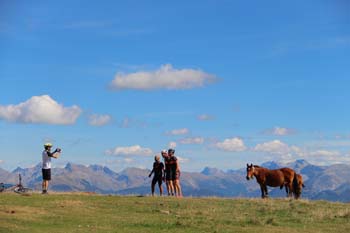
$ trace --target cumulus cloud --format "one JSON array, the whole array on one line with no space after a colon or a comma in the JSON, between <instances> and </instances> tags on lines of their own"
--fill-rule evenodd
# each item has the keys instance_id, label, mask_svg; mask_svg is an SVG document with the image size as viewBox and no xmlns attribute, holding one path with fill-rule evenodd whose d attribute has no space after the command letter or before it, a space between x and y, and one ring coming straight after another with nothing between
<instances>
[{"instance_id":1,"label":"cumulus cloud","mask_svg":"<svg viewBox=\"0 0 350 233\"><path fill-rule=\"evenodd\" d=\"M114 149L108 150L106 152L107 155L114 155L119 156L117 155L126 156L140 156L138 155L148 156L153 154L153 151L149 148L144 148L139 145L132 145L134 146L122 147L115 147Z\"/></svg>"},{"instance_id":2,"label":"cumulus cloud","mask_svg":"<svg viewBox=\"0 0 350 233\"><path fill-rule=\"evenodd\" d=\"M282 136L291 135L296 133L296 130L289 128L280 127L276 126L276 127L270 129L266 129L263 133L269 135Z\"/></svg>"},{"instance_id":3,"label":"cumulus cloud","mask_svg":"<svg viewBox=\"0 0 350 233\"><path fill-rule=\"evenodd\" d=\"M65 107L61 104L58 103L48 95L44 95L40 96L33 96L28 100L24 102L20 103L16 105L10 105L4 106L0 105L0 118L10 122L30 123L35 124L50 124L67 125L74 124L82 111L78 106L74 105L70 107Z\"/></svg>"},{"instance_id":4,"label":"cumulus cloud","mask_svg":"<svg viewBox=\"0 0 350 233\"><path fill-rule=\"evenodd\" d=\"M333 157L341 155L339 154L341 153L337 151L321 150L315 150L317 151L312 151L306 154L309 156L311 156L320 157L318 156L325 157Z\"/></svg>"},{"instance_id":5,"label":"cumulus cloud","mask_svg":"<svg viewBox=\"0 0 350 233\"><path fill-rule=\"evenodd\" d=\"M93 126L102 126L106 125L111 122L112 118L111 116L106 114L104 115L95 114L91 114L89 117L89 124Z\"/></svg>"},{"instance_id":6,"label":"cumulus cloud","mask_svg":"<svg viewBox=\"0 0 350 233\"><path fill-rule=\"evenodd\" d=\"M304 151L302 155L303 155L303 158L310 162L314 164L321 165L326 165L338 163L350 163L350 158L348 154L339 152L339 151L334 150L330 150L320 149L321 150L308 151Z\"/></svg>"},{"instance_id":7,"label":"cumulus cloud","mask_svg":"<svg viewBox=\"0 0 350 233\"><path fill-rule=\"evenodd\" d=\"M312 149L307 147L303 148L293 145L289 145L286 143L277 140L261 143L256 145L252 150L256 152L262 152L270 156L269 159L274 160L286 162L290 162L296 159L304 159L314 164L321 165L327 165L337 163L350 163L350 160L349 156L336 150L317 149L317 148Z\"/></svg>"},{"instance_id":8,"label":"cumulus cloud","mask_svg":"<svg viewBox=\"0 0 350 233\"><path fill-rule=\"evenodd\" d=\"M188 128L183 128L179 129L176 129L166 132L167 135L184 135L189 133L190 132Z\"/></svg>"},{"instance_id":9,"label":"cumulus cloud","mask_svg":"<svg viewBox=\"0 0 350 233\"><path fill-rule=\"evenodd\" d=\"M167 64L161 66L158 70L152 71L141 71L133 73L126 74L118 73L113 80L110 85L112 89L117 90L129 89L144 90L167 89L167 90L190 89L198 87L202 87L208 84L215 82L218 78L214 75L206 73L200 70L190 69L174 69L171 64Z\"/></svg>"},{"instance_id":10,"label":"cumulus cloud","mask_svg":"<svg viewBox=\"0 0 350 233\"><path fill-rule=\"evenodd\" d=\"M275 154L282 154L289 153L290 149L290 147L286 144L282 142L279 140L275 140L267 142L266 142L259 144L258 144L254 147L254 151L261 152L263 152Z\"/></svg>"},{"instance_id":11,"label":"cumulus cloud","mask_svg":"<svg viewBox=\"0 0 350 233\"><path fill-rule=\"evenodd\" d=\"M197 116L197 120L202 121L207 121L215 119L214 118L214 116L207 114L202 114Z\"/></svg>"},{"instance_id":12,"label":"cumulus cloud","mask_svg":"<svg viewBox=\"0 0 350 233\"><path fill-rule=\"evenodd\" d=\"M124 161L126 163L134 163L134 160L131 158L124 158L123 162Z\"/></svg>"},{"instance_id":13,"label":"cumulus cloud","mask_svg":"<svg viewBox=\"0 0 350 233\"><path fill-rule=\"evenodd\" d=\"M179 140L179 143L184 144L203 144L204 142L204 138L202 137L187 137L189 138L184 138Z\"/></svg>"},{"instance_id":14,"label":"cumulus cloud","mask_svg":"<svg viewBox=\"0 0 350 233\"><path fill-rule=\"evenodd\" d=\"M258 152L262 152L270 156L270 159L275 160L286 162L290 162L298 158L305 158L305 150L304 150L299 147L293 145L289 145L279 140L272 140L272 141L261 143L256 145L253 149L253 151Z\"/></svg>"},{"instance_id":15,"label":"cumulus cloud","mask_svg":"<svg viewBox=\"0 0 350 233\"><path fill-rule=\"evenodd\" d=\"M237 137L233 137L235 138L231 138L225 139L225 140L221 142L217 142L215 145L215 147L219 149L224 151L235 152L240 152L246 150L247 148L244 143L244 142L241 138Z\"/></svg>"}]
</instances>

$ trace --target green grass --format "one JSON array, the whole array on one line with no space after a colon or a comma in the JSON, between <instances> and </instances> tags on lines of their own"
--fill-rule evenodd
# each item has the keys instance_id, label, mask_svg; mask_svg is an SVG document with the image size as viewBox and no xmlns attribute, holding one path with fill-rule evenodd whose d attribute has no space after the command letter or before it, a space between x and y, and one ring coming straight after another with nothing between
<instances>
[{"instance_id":1,"label":"green grass","mask_svg":"<svg viewBox=\"0 0 350 233\"><path fill-rule=\"evenodd\" d=\"M186 198L180 199L164 197L133 197L107 196L80 194L59 194L22 196L15 194L0 194L0 232L26 232L30 233L41 232L60 232L64 233L73 232L138 232L142 233L153 232L266 232L350 232L350 204L334 203L322 201L317 201L278 199L263 200L259 199L233 199L211 198Z\"/></svg>"}]
</instances>

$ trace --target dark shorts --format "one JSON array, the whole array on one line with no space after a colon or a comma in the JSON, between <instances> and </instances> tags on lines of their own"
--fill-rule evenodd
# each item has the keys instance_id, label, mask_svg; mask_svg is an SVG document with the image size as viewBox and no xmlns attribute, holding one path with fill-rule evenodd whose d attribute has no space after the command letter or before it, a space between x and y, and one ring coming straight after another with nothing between
<instances>
[{"instance_id":1,"label":"dark shorts","mask_svg":"<svg viewBox=\"0 0 350 233\"><path fill-rule=\"evenodd\" d=\"M156 184L157 182L159 186L162 185L162 177L161 176L159 177L154 177L152 180L152 186Z\"/></svg>"},{"instance_id":2,"label":"dark shorts","mask_svg":"<svg viewBox=\"0 0 350 233\"><path fill-rule=\"evenodd\" d=\"M47 181L51 180L51 169L42 169L42 174L43 180L49 180Z\"/></svg>"},{"instance_id":3,"label":"dark shorts","mask_svg":"<svg viewBox=\"0 0 350 233\"><path fill-rule=\"evenodd\" d=\"M171 172L172 171L168 170L166 172L165 170L166 180L167 181L173 180L171 178Z\"/></svg>"},{"instance_id":4,"label":"dark shorts","mask_svg":"<svg viewBox=\"0 0 350 233\"><path fill-rule=\"evenodd\" d=\"M180 171L172 171L171 174L171 180L173 181L181 179L180 178L180 173L181 175Z\"/></svg>"}]
</instances>

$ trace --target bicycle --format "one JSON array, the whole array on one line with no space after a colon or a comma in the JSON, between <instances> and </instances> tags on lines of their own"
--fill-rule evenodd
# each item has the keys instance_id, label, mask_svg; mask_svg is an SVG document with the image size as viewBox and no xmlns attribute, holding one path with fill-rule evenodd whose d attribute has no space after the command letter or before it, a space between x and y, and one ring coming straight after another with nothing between
<instances>
[{"instance_id":1,"label":"bicycle","mask_svg":"<svg viewBox=\"0 0 350 233\"><path fill-rule=\"evenodd\" d=\"M32 189L25 187L22 184L22 178L20 173L19 176L19 183L16 185L10 187L6 187L5 184L1 183L0 184L0 192L11 191L12 191L19 194L27 194L33 191Z\"/></svg>"}]
</instances>

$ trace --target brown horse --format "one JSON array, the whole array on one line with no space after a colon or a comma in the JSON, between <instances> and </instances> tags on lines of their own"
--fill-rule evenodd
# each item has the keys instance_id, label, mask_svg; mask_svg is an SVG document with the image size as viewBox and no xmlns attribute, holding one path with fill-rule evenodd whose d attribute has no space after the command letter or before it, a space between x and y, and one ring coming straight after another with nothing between
<instances>
[{"instance_id":1,"label":"brown horse","mask_svg":"<svg viewBox=\"0 0 350 233\"><path fill-rule=\"evenodd\" d=\"M291 197L294 192L294 187L296 187L294 183L295 183L299 182L297 180L296 173L293 169L285 167L278 170L282 171L283 175L284 175L285 183L284 185L286 190L287 196L287 197ZM279 187L282 189L283 187L284 186Z\"/></svg>"},{"instance_id":2,"label":"brown horse","mask_svg":"<svg viewBox=\"0 0 350 233\"><path fill-rule=\"evenodd\" d=\"M293 182L294 189L293 192L295 199L299 199L301 195L302 191L302 190L305 186L301 174L296 174L297 179Z\"/></svg>"},{"instance_id":3,"label":"brown horse","mask_svg":"<svg viewBox=\"0 0 350 233\"><path fill-rule=\"evenodd\" d=\"M255 165L251 164L251 165L247 164L247 177L246 175L247 180L251 179L254 177L256 178L258 183L259 183L261 190L261 194L262 198L266 198L268 197L268 193L267 186L276 187L283 187L286 183L284 174L280 169L272 170Z\"/></svg>"},{"instance_id":4,"label":"brown horse","mask_svg":"<svg viewBox=\"0 0 350 233\"><path fill-rule=\"evenodd\" d=\"M295 173L295 176L293 180L293 189L290 189L290 184L285 184L287 195L287 196L291 196L291 194L293 194L295 199L299 199L301 194L302 189L306 186L304 184L303 177L299 174ZM284 186L279 187L282 189L283 187ZM284 169L283 167L281 170ZM286 173L288 172L286 171L285 171ZM289 174L291 174L290 171Z\"/></svg>"}]
</instances>

